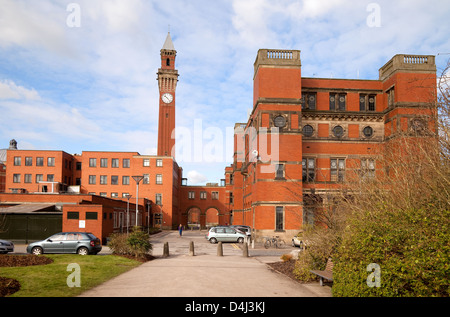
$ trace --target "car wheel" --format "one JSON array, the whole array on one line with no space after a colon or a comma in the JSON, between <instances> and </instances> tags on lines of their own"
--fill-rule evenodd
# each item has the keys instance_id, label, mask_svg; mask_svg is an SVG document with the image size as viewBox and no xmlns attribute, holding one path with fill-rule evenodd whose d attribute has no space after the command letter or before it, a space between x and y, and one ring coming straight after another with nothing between
<instances>
[{"instance_id":1,"label":"car wheel","mask_svg":"<svg viewBox=\"0 0 450 317\"><path fill-rule=\"evenodd\" d=\"M212 238L208 241L211 241L209 242L213 244L217 243L217 239L216 238Z\"/></svg>"},{"instance_id":2,"label":"car wheel","mask_svg":"<svg viewBox=\"0 0 450 317\"><path fill-rule=\"evenodd\" d=\"M244 242L244 238L240 237L241 238L238 238L237 242L241 244Z\"/></svg>"},{"instance_id":3,"label":"car wheel","mask_svg":"<svg viewBox=\"0 0 450 317\"><path fill-rule=\"evenodd\" d=\"M82 247L78 249L77 252L79 255L88 255L89 253L88 249L84 247Z\"/></svg>"},{"instance_id":4,"label":"car wheel","mask_svg":"<svg viewBox=\"0 0 450 317\"><path fill-rule=\"evenodd\" d=\"M33 247L31 251L31 253L35 255L39 255L43 254L43 249L40 247Z\"/></svg>"}]
</instances>

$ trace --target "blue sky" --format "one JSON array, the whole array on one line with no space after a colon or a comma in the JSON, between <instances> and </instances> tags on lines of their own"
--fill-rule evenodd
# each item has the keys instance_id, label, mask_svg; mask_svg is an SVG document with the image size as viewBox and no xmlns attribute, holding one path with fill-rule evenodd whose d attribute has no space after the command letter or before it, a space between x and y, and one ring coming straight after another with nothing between
<instances>
[{"instance_id":1,"label":"blue sky","mask_svg":"<svg viewBox=\"0 0 450 317\"><path fill-rule=\"evenodd\" d=\"M253 63L259 48L294 49L301 50L303 77L318 77L378 79L378 70L393 56L400 53L436 55L438 70L443 68L450 57L450 2L439 0L364 1L360 0L194 0L186 1L118 0L72 1L38 0L0 0L0 148L7 148L11 139L17 139L19 149L62 150L72 154L84 151L136 151L144 155L157 154L158 92L156 73L160 65L159 55L169 28L177 53L176 67L180 75L177 90L177 126L185 141L192 144L191 156L183 154L178 160L191 184L219 181L223 176L225 166L231 163L230 131L236 122L246 122L248 109L252 108ZM71 2L78 6L80 25L67 25L68 17L78 11L66 11ZM202 144L199 151L193 153L194 144Z\"/></svg>"}]
</instances>

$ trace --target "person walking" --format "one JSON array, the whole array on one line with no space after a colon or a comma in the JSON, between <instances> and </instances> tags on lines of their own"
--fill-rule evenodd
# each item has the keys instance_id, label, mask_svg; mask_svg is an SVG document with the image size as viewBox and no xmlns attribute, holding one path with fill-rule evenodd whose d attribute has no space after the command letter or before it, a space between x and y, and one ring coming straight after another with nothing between
<instances>
[{"instance_id":1,"label":"person walking","mask_svg":"<svg viewBox=\"0 0 450 317\"><path fill-rule=\"evenodd\" d=\"M178 228L180 237L182 236L183 226L180 224Z\"/></svg>"}]
</instances>

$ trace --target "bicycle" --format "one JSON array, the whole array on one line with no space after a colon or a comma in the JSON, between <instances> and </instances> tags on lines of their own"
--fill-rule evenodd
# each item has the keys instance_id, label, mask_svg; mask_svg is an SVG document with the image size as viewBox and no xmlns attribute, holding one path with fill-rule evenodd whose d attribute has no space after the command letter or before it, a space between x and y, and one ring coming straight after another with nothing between
<instances>
[{"instance_id":1,"label":"bicycle","mask_svg":"<svg viewBox=\"0 0 450 317\"><path fill-rule=\"evenodd\" d=\"M279 238L279 236L276 236L271 238L265 237L264 247L267 249L271 247L272 244L275 248L280 248L280 249L285 247L285 242L284 240Z\"/></svg>"}]
</instances>

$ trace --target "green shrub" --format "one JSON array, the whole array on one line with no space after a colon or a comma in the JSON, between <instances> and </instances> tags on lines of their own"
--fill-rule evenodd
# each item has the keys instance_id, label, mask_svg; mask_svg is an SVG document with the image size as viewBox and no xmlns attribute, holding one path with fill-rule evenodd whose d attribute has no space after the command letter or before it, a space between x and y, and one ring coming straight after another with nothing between
<instances>
[{"instance_id":1,"label":"green shrub","mask_svg":"<svg viewBox=\"0 0 450 317\"><path fill-rule=\"evenodd\" d=\"M146 256L152 249L152 246L149 240L149 234L145 232L139 227L134 227L132 231L128 234L124 233L115 233L110 236L110 240L108 244L109 247L114 254L121 255L133 256L137 258L141 258Z\"/></svg>"},{"instance_id":2,"label":"green shrub","mask_svg":"<svg viewBox=\"0 0 450 317\"><path fill-rule=\"evenodd\" d=\"M333 296L387 296L391 297L400 296L450 296L450 228L449 224L450 214L449 210L437 208L431 204L426 208L394 211L388 210L371 211L349 220L349 225L335 258L333 271L334 277ZM379 264L381 271L381 287L368 287L367 282L368 275L367 266L371 263Z\"/></svg>"}]
</instances>

